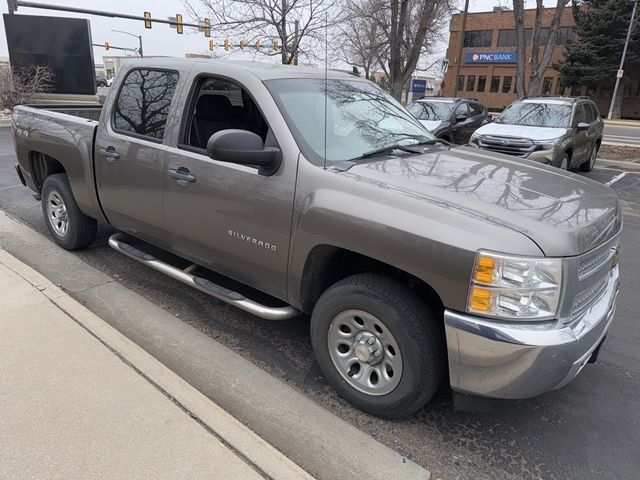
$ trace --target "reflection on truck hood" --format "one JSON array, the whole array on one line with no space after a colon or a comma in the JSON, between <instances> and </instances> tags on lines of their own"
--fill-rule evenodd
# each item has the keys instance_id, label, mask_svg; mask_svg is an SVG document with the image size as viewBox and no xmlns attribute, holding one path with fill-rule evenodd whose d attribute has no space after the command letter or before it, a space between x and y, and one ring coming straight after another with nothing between
<instances>
[{"instance_id":1,"label":"reflection on truck hood","mask_svg":"<svg viewBox=\"0 0 640 480\"><path fill-rule=\"evenodd\" d=\"M621 228L621 218L617 196L612 189L583 177L532 162L487 153L473 148L461 147L448 150L443 148L426 154L415 156L404 155L383 158L379 161L354 166L342 175L352 176L353 180L367 182L396 194L438 202L521 232L529 237L549 256L568 256L581 254L604 242Z\"/></svg>"},{"instance_id":2,"label":"reflection on truck hood","mask_svg":"<svg viewBox=\"0 0 640 480\"><path fill-rule=\"evenodd\" d=\"M567 129L563 128L540 127L503 124L493 122L480 127L475 133L479 135L490 135L504 137L510 137L525 138L535 140L551 140L567 134Z\"/></svg>"}]
</instances>

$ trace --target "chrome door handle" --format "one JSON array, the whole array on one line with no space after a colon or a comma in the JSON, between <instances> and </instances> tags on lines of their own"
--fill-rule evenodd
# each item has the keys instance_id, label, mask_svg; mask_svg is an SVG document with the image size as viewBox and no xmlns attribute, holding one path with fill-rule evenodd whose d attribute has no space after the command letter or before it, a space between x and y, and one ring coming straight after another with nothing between
<instances>
[{"instance_id":1,"label":"chrome door handle","mask_svg":"<svg viewBox=\"0 0 640 480\"><path fill-rule=\"evenodd\" d=\"M99 153L107 159L105 160L112 162L115 160L120 158L120 157L119 153L115 150L115 148L111 146L110 146L106 148L99 149Z\"/></svg>"},{"instance_id":2,"label":"chrome door handle","mask_svg":"<svg viewBox=\"0 0 640 480\"><path fill-rule=\"evenodd\" d=\"M196 177L191 174L188 169L184 168L185 167L181 167L177 169L168 169L169 176L179 181L177 183L193 183L196 181Z\"/></svg>"}]
</instances>

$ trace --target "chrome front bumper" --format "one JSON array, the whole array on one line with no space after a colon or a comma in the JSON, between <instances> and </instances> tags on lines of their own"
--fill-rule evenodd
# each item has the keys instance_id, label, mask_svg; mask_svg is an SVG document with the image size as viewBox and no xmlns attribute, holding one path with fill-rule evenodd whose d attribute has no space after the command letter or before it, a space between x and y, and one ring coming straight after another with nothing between
<instances>
[{"instance_id":1,"label":"chrome front bumper","mask_svg":"<svg viewBox=\"0 0 640 480\"><path fill-rule=\"evenodd\" d=\"M446 310L444 314L451 387L455 392L502 399L519 399L532 397L566 385L577 375L603 340L614 316L619 283L619 270L617 266L611 272L605 292L580 318L566 325L525 323L503 322L468 315Z\"/></svg>"}]
</instances>

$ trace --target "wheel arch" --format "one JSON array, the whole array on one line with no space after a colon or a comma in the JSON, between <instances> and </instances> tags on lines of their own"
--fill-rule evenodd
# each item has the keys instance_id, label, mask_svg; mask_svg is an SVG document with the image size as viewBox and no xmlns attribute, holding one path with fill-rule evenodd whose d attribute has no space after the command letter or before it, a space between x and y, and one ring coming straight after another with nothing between
<instances>
[{"instance_id":1,"label":"wheel arch","mask_svg":"<svg viewBox=\"0 0 640 480\"><path fill-rule=\"evenodd\" d=\"M444 311L444 305L440 296L433 287L414 275L384 262L360 253L326 244L316 246L310 251L305 263L301 281L300 292L301 305L304 312L310 313L321 294L332 285L341 280L355 274L364 273L379 273L387 275L400 281L405 284L422 298L438 317Z\"/></svg>"},{"instance_id":2,"label":"wheel arch","mask_svg":"<svg viewBox=\"0 0 640 480\"><path fill-rule=\"evenodd\" d=\"M56 159L39 151L30 151L28 155L30 172L34 185L40 194L42 191L42 187L46 178L54 174L61 173L67 174L67 173L62 163Z\"/></svg>"}]
</instances>

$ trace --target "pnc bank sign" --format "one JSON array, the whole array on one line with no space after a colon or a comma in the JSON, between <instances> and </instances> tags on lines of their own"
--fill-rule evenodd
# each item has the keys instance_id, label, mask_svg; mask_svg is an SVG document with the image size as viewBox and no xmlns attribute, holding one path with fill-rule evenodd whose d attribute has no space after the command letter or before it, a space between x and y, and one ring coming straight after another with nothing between
<instances>
[{"instance_id":1,"label":"pnc bank sign","mask_svg":"<svg viewBox=\"0 0 640 480\"><path fill-rule=\"evenodd\" d=\"M517 57L516 52L470 52L465 54L465 63L516 63Z\"/></svg>"}]
</instances>

